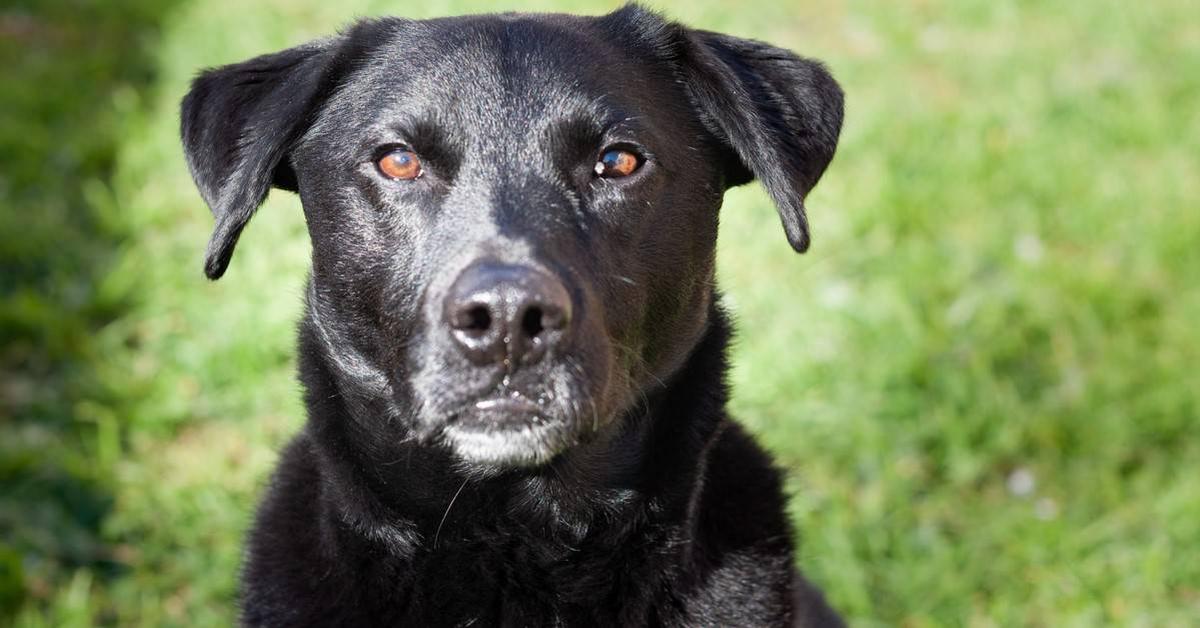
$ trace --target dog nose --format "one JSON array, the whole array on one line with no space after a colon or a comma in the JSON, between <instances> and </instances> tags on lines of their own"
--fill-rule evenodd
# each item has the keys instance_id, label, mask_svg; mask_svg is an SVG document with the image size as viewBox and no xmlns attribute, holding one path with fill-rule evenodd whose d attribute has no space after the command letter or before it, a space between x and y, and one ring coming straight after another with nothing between
<instances>
[{"instance_id":1,"label":"dog nose","mask_svg":"<svg viewBox=\"0 0 1200 628\"><path fill-rule=\"evenodd\" d=\"M480 365L504 364L510 371L520 365L535 363L543 357L547 350L562 341L571 323L571 298L562 282L547 272L527 266L480 262L469 267L454 281L444 302L443 315L451 335L459 349L474 363Z\"/></svg>"}]
</instances>

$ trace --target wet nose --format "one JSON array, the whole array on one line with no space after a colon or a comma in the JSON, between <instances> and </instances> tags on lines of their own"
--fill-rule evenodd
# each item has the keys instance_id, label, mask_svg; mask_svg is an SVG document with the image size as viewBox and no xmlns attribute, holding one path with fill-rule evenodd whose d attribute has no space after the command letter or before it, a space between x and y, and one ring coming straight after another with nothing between
<instances>
[{"instance_id":1,"label":"wet nose","mask_svg":"<svg viewBox=\"0 0 1200 628\"><path fill-rule=\"evenodd\" d=\"M443 318L456 345L473 363L480 365L504 364L510 371L518 366L536 363L550 349L562 342L571 326L571 299L563 283L548 272L530 266L502 264L493 262L477 262L462 272L452 285L444 303Z\"/></svg>"}]
</instances>

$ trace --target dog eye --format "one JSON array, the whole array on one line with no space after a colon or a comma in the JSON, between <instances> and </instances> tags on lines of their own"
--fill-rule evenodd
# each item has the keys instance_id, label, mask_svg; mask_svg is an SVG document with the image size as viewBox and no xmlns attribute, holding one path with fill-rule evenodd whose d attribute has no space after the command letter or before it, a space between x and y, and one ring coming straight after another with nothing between
<instances>
[{"instance_id":1,"label":"dog eye","mask_svg":"<svg viewBox=\"0 0 1200 628\"><path fill-rule=\"evenodd\" d=\"M389 152L381 157L376 164L378 169L384 176L394 180L414 180L421 176L423 172L420 160L414 152L402 149L397 149Z\"/></svg>"},{"instance_id":2,"label":"dog eye","mask_svg":"<svg viewBox=\"0 0 1200 628\"><path fill-rule=\"evenodd\" d=\"M611 149L602 154L599 161L595 164L594 171L597 176L605 178L622 178L630 175L641 166L641 158L636 154L627 150Z\"/></svg>"}]
</instances>

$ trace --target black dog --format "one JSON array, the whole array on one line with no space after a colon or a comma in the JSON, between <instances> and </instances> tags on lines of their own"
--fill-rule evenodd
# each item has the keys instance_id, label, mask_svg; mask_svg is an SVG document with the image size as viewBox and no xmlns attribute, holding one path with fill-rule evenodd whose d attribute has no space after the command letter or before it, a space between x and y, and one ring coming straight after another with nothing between
<instances>
[{"instance_id":1,"label":"black dog","mask_svg":"<svg viewBox=\"0 0 1200 628\"><path fill-rule=\"evenodd\" d=\"M313 246L306 314L300 329L300 368L310 419L285 452L249 540L242 582L243 622L254 625L694 626L838 625L820 594L793 571L793 546L779 474L761 449L726 414L726 348L731 334L713 283L718 209L725 189L759 178L777 204L788 241L800 252L809 244L803 197L814 186L834 154L842 117L842 91L821 65L765 44L687 28L631 5L607 16L513 15L363 22L330 39L203 73L182 103L182 135L193 177L217 219L205 269L213 280L224 273L239 235L272 186L300 193Z\"/></svg>"}]
</instances>

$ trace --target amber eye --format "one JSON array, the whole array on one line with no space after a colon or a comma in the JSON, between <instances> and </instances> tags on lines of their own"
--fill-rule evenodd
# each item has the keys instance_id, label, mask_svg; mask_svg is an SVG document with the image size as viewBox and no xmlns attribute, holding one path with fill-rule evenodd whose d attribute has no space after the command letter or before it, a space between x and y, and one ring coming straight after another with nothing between
<instances>
[{"instance_id":1,"label":"amber eye","mask_svg":"<svg viewBox=\"0 0 1200 628\"><path fill-rule=\"evenodd\" d=\"M376 165L379 171L388 178L396 180L414 180L421 176L423 172L420 161L416 154L411 151L402 149L397 149L389 152L379 159Z\"/></svg>"},{"instance_id":2,"label":"amber eye","mask_svg":"<svg viewBox=\"0 0 1200 628\"><path fill-rule=\"evenodd\" d=\"M614 149L606 151L595 165L594 171L597 176L608 178L619 178L629 176L640 167L641 161L638 155L626 150Z\"/></svg>"}]
</instances>

